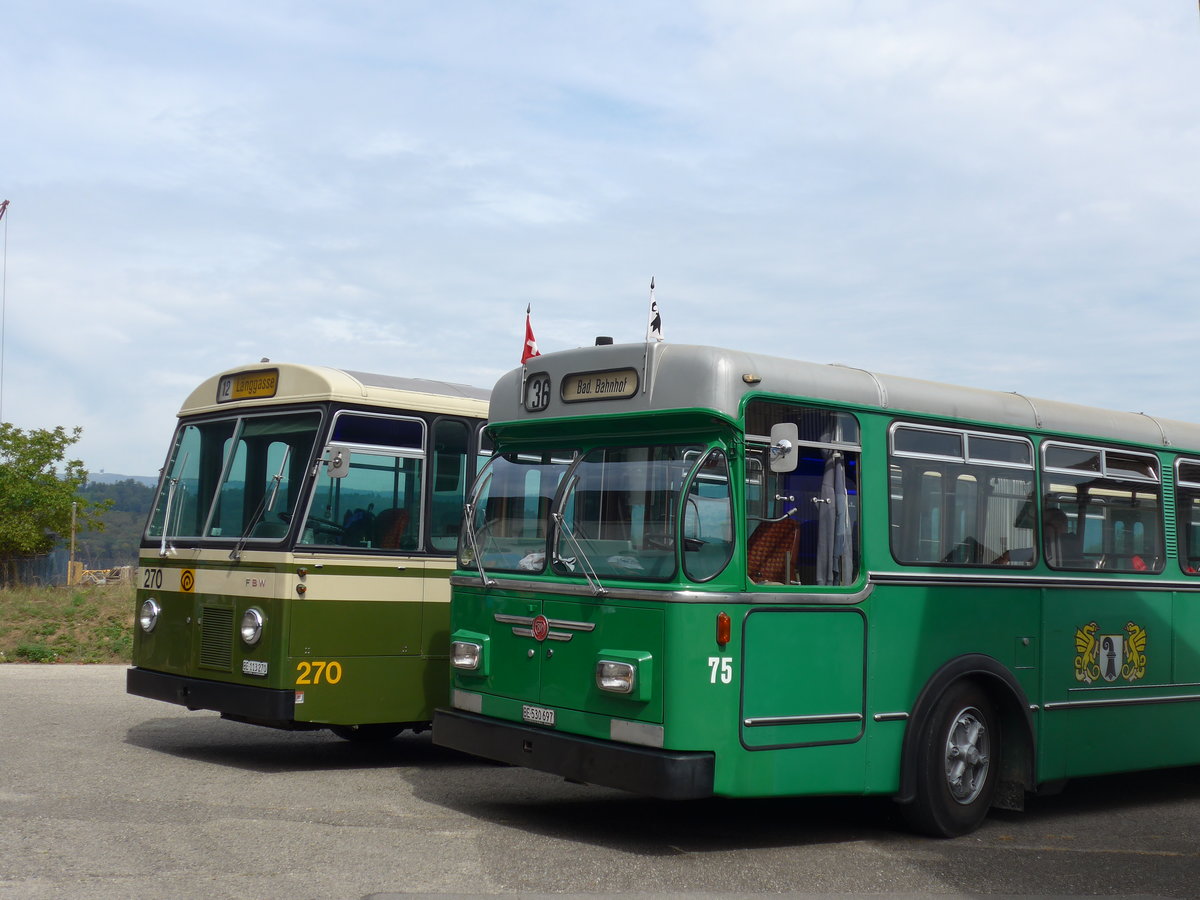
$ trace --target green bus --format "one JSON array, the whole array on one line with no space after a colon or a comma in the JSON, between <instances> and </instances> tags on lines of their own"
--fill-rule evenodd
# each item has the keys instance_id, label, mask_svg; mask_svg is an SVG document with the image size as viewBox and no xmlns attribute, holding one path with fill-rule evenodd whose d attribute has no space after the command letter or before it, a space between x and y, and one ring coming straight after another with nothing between
<instances>
[{"instance_id":1,"label":"green bus","mask_svg":"<svg viewBox=\"0 0 1200 900\"><path fill-rule=\"evenodd\" d=\"M576 780L665 798L874 795L894 797L917 831L951 837L977 828L991 806L1020 810L1027 792L1046 791L1072 777L1200 763L1200 425L708 347L659 344L611 345L547 354L502 378L492 392L490 426L496 453L477 478L467 508L452 589L450 702L434 716L434 743Z\"/></svg>"},{"instance_id":2,"label":"green bus","mask_svg":"<svg viewBox=\"0 0 1200 900\"><path fill-rule=\"evenodd\" d=\"M140 547L132 666L127 672L127 693L221 713L225 718L290 730L328 728L348 739L389 739L405 728L424 729L448 691L449 583L466 491L477 470L488 391L460 385L303 365L265 363L219 373L200 384L184 403Z\"/></svg>"}]
</instances>

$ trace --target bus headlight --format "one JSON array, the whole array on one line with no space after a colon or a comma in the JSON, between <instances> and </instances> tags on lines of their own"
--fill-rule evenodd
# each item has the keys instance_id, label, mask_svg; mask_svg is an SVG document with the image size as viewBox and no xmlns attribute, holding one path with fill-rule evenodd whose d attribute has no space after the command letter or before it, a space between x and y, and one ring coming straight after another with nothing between
<instances>
[{"instance_id":1,"label":"bus headlight","mask_svg":"<svg viewBox=\"0 0 1200 900\"><path fill-rule=\"evenodd\" d=\"M470 671L478 670L482 661L483 649L480 644L468 641L453 641L451 651L452 664L455 668Z\"/></svg>"},{"instance_id":2,"label":"bus headlight","mask_svg":"<svg viewBox=\"0 0 1200 900\"><path fill-rule=\"evenodd\" d=\"M624 694L632 694L636 685L637 667L631 663L606 660L599 660L596 665L596 683L601 690Z\"/></svg>"},{"instance_id":3,"label":"bus headlight","mask_svg":"<svg viewBox=\"0 0 1200 900\"><path fill-rule=\"evenodd\" d=\"M149 598L143 602L140 608L138 619L139 624L141 628L145 633L149 633L153 631L157 623L161 610L159 605L154 598Z\"/></svg>"},{"instance_id":4,"label":"bus headlight","mask_svg":"<svg viewBox=\"0 0 1200 900\"><path fill-rule=\"evenodd\" d=\"M458 630L451 634L451 666L458 675L478 678L489 676L489 638L486 634L465 630Z\"/></svg>"},{"instance_id":5,"label":"bus headlight","mask_svg":"<svg viewBox=\"0 0 1200 900\"><path fill-rule=\"evenodd\" d=\"M261 638L265 621L263 613L258 609L253 607L246 610L242 618L240 629L241 638L249 647L257 644Z\"/></svg>"}]
</instances>

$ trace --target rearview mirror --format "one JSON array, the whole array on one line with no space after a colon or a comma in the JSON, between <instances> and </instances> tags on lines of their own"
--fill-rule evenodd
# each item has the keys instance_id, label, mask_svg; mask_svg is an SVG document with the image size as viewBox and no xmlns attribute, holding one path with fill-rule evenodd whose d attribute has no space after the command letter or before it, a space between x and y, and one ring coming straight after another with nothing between
<instances>
[{"instance_id":1,"label":"rearview mirror","mask_svg":"<svg viewBox=\"0 0 1200 900\"><path fill-rule=\"evenodd\" d=\"M795 423L785 422L773 425L770 434L770 469L774 472L792 472L798 467L798 428Z\"/></svg>"},{"instance_id":2,"label":"rearview mirror","mask_svg":"<svg viewBox=\"0 0 1200 900\"><path fill-rule=\"evenodd\" d=\"M350 462L348 449L340 448L330 445L327 449L328 458L326 462L327 468L327 475L331 478L343 478L348 474Z\"/></svg>"}]
</instances>

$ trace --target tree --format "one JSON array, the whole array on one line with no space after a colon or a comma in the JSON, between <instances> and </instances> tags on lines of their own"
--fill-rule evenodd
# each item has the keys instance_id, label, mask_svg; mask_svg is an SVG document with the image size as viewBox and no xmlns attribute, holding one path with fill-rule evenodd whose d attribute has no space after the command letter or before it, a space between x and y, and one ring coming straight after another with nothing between
<instances>
[{"instance_id":1,"label":"tree","mask_svg":"<svg viewBox=\"0 0 1200 900\"><path fill-rule=\"evenodd\" d=\"M22 430L8 423L0 423L0 562L51 552L60 536L70 536L73 503L78 503L76 519L77 529L104 529L100 516L108 503L93 504L75 495L88 476L81 460L65 460L67 448L79 441L83 429L77 427L69 432L64 428Z\"/></svg>"}]
</instances>

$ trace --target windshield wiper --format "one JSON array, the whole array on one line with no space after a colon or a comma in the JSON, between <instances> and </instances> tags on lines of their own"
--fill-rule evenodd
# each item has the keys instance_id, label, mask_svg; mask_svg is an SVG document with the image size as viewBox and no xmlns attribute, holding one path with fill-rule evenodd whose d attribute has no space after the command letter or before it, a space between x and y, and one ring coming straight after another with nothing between
<instances>
[{"instance_id":1,"label":"windshield wiper","mask_svg":"<svg viewBox=\"0 0 1200 900\"><path fill-rule=\"evenodd\" d=\"M256 527L263 516L273 510L285 469L290 455L291 446L286 446L284 452L278 472L272 478L272 484L269 494L265 493L255 512L251 517L238 542L229 555L230 559L236 561L240 560L241 552L252 531Z\"/></svg>"},{"instance_id":2,"label":"windshield wiper","mask_svg":"<svg viewBox=\"0 0 1200 900\"><path fill-rule=\"evenodd\" d=\"M481 579L481 583L485 586L493 586L497 583L488 576L485 571L474 528L474 517L475 505L468 501L464 508L464 530L469 544Z\"/></svg>"},{"instance_id":3,"label":"windshield wiper","mask_svg":"<svg viewBox=\"0 0 1200 900\"><path fill-rule=\"evenodd\" d=\"M160 557L168 557L168 550L174 551L174 546L168 546L168 536L171 531L171 514L176 490L181 480L181 476L167 478L168 487L166 504L164 510L160 548ZM185 453L178 471L185 471L189 454Z\"/></svg>"},{"instance_id":4,"label":"windshield wiper","mask_svg":"<svg viewBox=\"0 0 1200 900\"><path fill-rule=\"evenodd\" d=\"M566 535L574 547L581 566L581 571L596 597L605 596L608 592L600 582L594 568L571 528L567 524L561 512L552 512L552 517L558 525L561 533ZM565 558L558 556L556 548L556 555L561 561L566 562Z\"/></svg>"}]
</instances>

